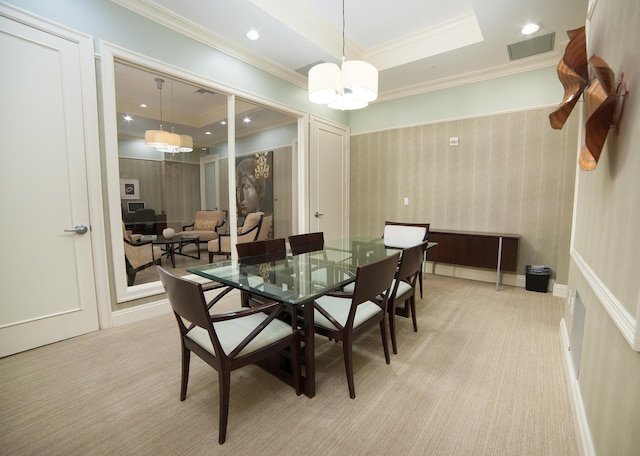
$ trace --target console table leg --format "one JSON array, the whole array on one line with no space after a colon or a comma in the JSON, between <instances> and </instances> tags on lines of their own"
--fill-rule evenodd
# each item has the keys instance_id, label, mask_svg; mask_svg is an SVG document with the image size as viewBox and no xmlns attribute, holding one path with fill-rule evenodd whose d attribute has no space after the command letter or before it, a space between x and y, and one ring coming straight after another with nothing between
<instances>
[{"instance_id":1,"label":"console table leg","mask_svg":"<svg viewBox=\"0 0 640 456\"><path fill-rule=\"evenodd\" d=\"M499 240L499 244L497 262L497 266L496 287L496 291L499 291L499 287L501 280L501 263L502 251L503 243L503 239L500 235Z\"/></svg>"}]
</instances>

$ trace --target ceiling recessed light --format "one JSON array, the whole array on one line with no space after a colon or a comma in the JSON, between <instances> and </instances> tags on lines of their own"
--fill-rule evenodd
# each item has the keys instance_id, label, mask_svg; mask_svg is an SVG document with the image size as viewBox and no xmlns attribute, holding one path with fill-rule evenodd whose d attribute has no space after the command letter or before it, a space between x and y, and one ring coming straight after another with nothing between
<instances>
[{"instance_id":1,"label":"ceiling recessed light","mask_svg":"<svg viewBox=\"0 0 640 456\"><path fill-rule=\"evenodd\" d=\"M247 38L254 41L259 39L260 37L260 35L258 31L254 29L250 30L246 33Z\"/></svg>"},{"instance_id":2,"label":"ceiling recessed light","mask_svg":"<svg viewBox=\"0 0 640 456\"><path fill-rule=\"evenodd\" d=\"M525 35L528 35L537 32L543 26L539 23L528 23L521 29L521 33Z\"/></svg>"},{"instance_id":3,"label":"ceiling recessed light","mask_svg":"<svg viewBox=\"0 0 640 456\"><path fill-rule=\"evenodd\" d=\"M211 135L212 134L211 131L205 131L205 135Z\"/></svg>"},{"instance_id":4,"label":"ceiling recessed light","mask_svg":"<svg viewBox=\"0 0 640 456\"><path fill-rule=\"evenodd\" d=\"M243 120L244 123L250 123L251 121L252 120L248 117L244 117Z\"/></svg>"},{"instance_id":5,"label":"ceiling recessed light","mask_svg":"<svg viewBox=\"0 0 640 456\"><path fill-rule=\"evenodd\" d=\"M227 122L224 120L219 123L222 125L226 125Z\"/></svg>"},{"instance_id":6,"label":"ceiling recessed light","mask_svg":"<svg viewBox=\"0 0 640 456\"><path fill-rule=\"evenodd\" d=\"M125 121L131 121L133 120L132 116L128 115L125 115L124 118Z\"/></svg>"},{"instance_id":7,"label":"ceiling recessed light","mask_svg":"<svg viewBox=\"0 0 640 456\"><path fill-rule=\"evenodd\" d=\"M145 104L143 103L138 106L142 108L146 108L149 107Z\"/></svg>"}]
</instances>

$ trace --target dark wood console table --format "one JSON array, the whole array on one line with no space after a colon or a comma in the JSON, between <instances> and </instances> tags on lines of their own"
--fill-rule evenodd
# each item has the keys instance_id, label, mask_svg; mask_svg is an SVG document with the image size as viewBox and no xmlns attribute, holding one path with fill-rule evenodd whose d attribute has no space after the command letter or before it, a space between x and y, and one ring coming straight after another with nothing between
<instances>
[{"instance_id":1,"label":"dark wood console table","mask_svg":"<svg viewBox=\"0 0 640 456\"><path fill-rule=\"evenodd\" d=\"M516 234L493 233L462 231L448 231L433 229L429 231L429 241L438 242L438 248L429 253L429 260L433 262L432 272L435 272L435 266L437 262L465 266L490 269L496 269L496 290L500 284L502 271L516 272L517 266L518 245L520 236Z\"/></svg>"}]
</instances>

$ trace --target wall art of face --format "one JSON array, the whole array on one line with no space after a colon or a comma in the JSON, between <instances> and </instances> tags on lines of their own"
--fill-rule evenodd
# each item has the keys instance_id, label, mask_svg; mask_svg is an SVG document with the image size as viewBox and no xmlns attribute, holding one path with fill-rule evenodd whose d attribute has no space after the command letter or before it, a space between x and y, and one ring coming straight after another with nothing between
<instances>
[{"instance_id":1,"label":"wall art of face","mask_svg":"<svg viewBox=\"0 0 640 456\"><path fill-rule=\"evenodd\" d=\"M260 205L265 193L265 178L255 178L255 172L257 160L252 158L241 160L236 169L236 192L238 216L246 216L247 214L260 211Z\"/></svg>"}]
</instances>

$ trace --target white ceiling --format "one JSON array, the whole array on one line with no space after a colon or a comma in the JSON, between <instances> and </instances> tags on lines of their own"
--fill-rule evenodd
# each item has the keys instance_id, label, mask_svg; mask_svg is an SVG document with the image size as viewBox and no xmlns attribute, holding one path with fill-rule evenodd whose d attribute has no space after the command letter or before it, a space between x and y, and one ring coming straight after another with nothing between
<instances>
[{"instance_id":1,"label":"white ceiling","mask_svg":"<svg viewBox=\"0 0 640 456\"><path fill-rule=\"evenodd\" d=\"M379 69L379 101L498 76L557 64L568 40L566 31L581 27L585 22L588 0L344 0L345 54L348 60L363 59ZM269 71L302 87L306 87L306 75L310 67L319 62L339 62L342 55L342 0L111 0L144 16ZM118 112L126 112L122 107L139 103L143 97L149 105L159 98L153 75L128 72L120 77ZM208 94L193 101L194 87L173 83L175 111L180 115L182 101L191 98L184 106L208 105L197 113L182 112L185 124L196 130L219 119L211 103L215 97ZM553 50L513 61L509 60L508 45L548 34L555 31L555 45ZM528 22L540 22L543 29L528 37L520 34L521 27ZM250 41L245 34L252 27L261 33L259 41ZM187 118L196 116L199 121L187 123ZM144 87L139 87L135 80L143 82Z\"/></svg>"},{"instance_id":2,"label":"white ceiling","mask_svg":"<svg viewBox=\"0 0 640 456\"><path fill-rule=\"evenodd\" d=\"M557 62L568 39L565 32L584 25L589 0L344 0L345 16L346 59L364 59L380 69L379 82L381 99L427 90L435 85L468 79L487 77L502 71L511 73ZM251 59L257 59L267 66L272 65L285 73L299 70L306 76L309 67L322 60L339 63L342 53L342 0L113 0L154 20L204 36L216 47L228 48ZM506 45L528 39L519 32L524 23L542 22L543 28L529 38L555 32L556 50L519 61L510 61ZM262 33L259 41L250 41L245 34L252 27ZM306 77L298 80L306 84Z\"/></svg>"}]
</instances>

